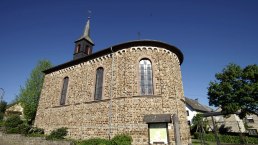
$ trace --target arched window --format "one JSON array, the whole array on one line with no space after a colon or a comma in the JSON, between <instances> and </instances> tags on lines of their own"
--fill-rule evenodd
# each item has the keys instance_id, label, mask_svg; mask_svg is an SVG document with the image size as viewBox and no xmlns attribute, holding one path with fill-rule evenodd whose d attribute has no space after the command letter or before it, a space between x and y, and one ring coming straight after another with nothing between
<instances>
[{"instance_id":1,"label":"arched window","mask_svg":"<svg viewBox=\"0 0 258 145\"><path fill-rule=\"evenodd\" d=\"M95 89L94 100L100 100L102 99L102 95L103 81L103 77L104 69L101 67L97 69L96 74L96 78Z\"/></svg>"},{"instance_id":2,"label":"arched window","mask_svg":"<svg viewBox=\"0 0 258 145\"><path fill-rule=\"evenodd\" d=\"M139 79L140 83L140 95L153 95L153 85L152 72L152 68L151 61L147 59L142 59L141 61L140 59L139 66L139 71L140 81Z\"/></svg>"},{"instance_id":3,"label":"arched window","mask_svg":"<svg viewBox=\"0 0 258 145\"><path fill-rule=\"evenodd\" d=\"M91 51L90 46L86 45L86 49L85 52L88 56L89 55L91 54L90 49Z\"/></svg>"},{"instance_id":4,"label":"arched window","mask_svg":"<svg viewBox=\"0 0 258 145\"><path fill-rule=\"evenodd\" d=\"M61 94L60 105L65 105L66 100L66 96L68 87L69 78L67 77L65 77L63 81L63 85Z\"/></svg>"},{"instance_id":5,"label":"arched window","mask_svg":"<svg viewBox=\"0 0 258 145\"><path fill-rule=\"evenodd\" d=\"M75 53L79 53L80 51L81 45L79 44L76 46Z\"/></svg>"}]
</instances>

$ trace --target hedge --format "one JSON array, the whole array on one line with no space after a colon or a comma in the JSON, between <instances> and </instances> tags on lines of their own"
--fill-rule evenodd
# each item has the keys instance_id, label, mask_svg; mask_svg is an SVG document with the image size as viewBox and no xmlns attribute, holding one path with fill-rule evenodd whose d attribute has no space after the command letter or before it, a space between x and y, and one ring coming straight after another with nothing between
<instances>
[{"instance_id":1,"label":"hedge","mask_svg":"<svg viewBox=\"0 0 258 145\"><path fill-rule=\"evenodd\" d=\"M218 135L220 142L225 143L232 143L241 144L241 140L239 136L225 135L219 135L221 134ZM251 144L258 144L258 139L257 137L253 137L243 136L244 140L244 142ZM205 141L209 141L216 142L215 135L213 134L203 134L203 138ZM196 139L200 139L200 133L195 133L194 136Z\"/></svg>"},{"instance_id":2,"label":"hedge","mask_svg":"<svg viewBox=\"0 0 258 145\"><path fill-rule=\"evenodd\" d=\"M47 136L46 139L49 140L59 140L64 139L64 138L67 134L68 133L67 128L61 127L63 128L59 128L55 130L54 130L50 133L51 134Z\"/></svg>"},{"instance_id":3,"label":"hedge","mask_svg":"<svg viewBox=\"0 0 258 145\"><path fill-rule=\"evenodd\" d=\"M115 137L110 140L98 138L94 138L86 140L81 141L76 145L131 145L132 140L131 136L130 136L126 134L119 134L121 135L116 135Z\"/></svg>"}]
</instances>

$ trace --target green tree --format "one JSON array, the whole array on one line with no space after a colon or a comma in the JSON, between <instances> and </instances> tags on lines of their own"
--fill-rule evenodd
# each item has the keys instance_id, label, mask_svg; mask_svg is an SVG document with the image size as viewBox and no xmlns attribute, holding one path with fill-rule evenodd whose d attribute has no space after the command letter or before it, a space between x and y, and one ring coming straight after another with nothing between
<instances>
[{"instance_id":1,"label":"green tree","mask_svg":"<svg viewBox=\"0 0 258 145\"><path fill-rule=\"evenodd\" d=\"M31 123L31 121L35 119L36 112L38 104L41 91L43 85L44 77L44 73L41 71L43 71L51 67L52 67L52 65L50 61L46 60L40 60L37 65L32 71L29 78L28 78L26 82L25 87L21 87L20 93L18 99L21 103L24 109L24 115L27 121Z\"/></svg>"},{"instance_id":2,"label":"green tree","mask_svg":"<svg viewBox=\"0 0 258 145\"><path fill-rule=\"evenodd\" d=\"M192 135L194 132L203 132L205 133L207 129L206 130L207 125L208 125L206 120L204 118L202 114L197 114L193 117L192 121L191 130Z\"/></svg>"},{"instance_id":3,"label":"green tree","mask_svg":"<svg viewBox=\"0 0 258 145\"><path fill-rule=\"evenodd\" d=\"M234 113L238 111L240 111L240 115L239 113L240 118L245 118L246 114L253 113L257 114L258 112L258 81L257 83L258 77L258 67L256 64L252 65L249 65L244 68L242 68L238 65L234 64L230 64L224 68L221 73L216 73L215 78L216 76L216 80L212 82L210 82L208 89L208 94L209 104L219 108L219 105L222 109L222 112L228 114Z\"/></svg>"},{"instance_id":4,"label":"green tree","mask_svg":"<svg viewBox=\"0 0 258 145\"><path fill-rule=\"evenodd\" d=\"M6 102L2 100L0 102L0 121L2 121L3 120L5 111L7 106L7 102Z\"/></svg>"},{"instance_id":5,"label":"green tree","mask_svg":"<svg viewBox=\"0 0 258 145\"><path fill-rule=\"evenodd\" d=\"M4 101L0 101L0 113L4 113L6 109L7 105L7 102Z\"/></svg>"}]
</instances>

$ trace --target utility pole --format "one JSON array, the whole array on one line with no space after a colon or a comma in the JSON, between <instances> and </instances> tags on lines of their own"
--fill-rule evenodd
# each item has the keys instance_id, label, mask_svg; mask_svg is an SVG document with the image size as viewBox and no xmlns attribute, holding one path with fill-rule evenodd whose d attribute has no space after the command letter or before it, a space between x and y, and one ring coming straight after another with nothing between
<instances>
[{"instance_id":1,"label":"utility pole","mask_svg":"<svg viewBox=\"0 0 258 145\"><path fill-rule=\"evenodd\" d=\"M217 130L216 123L215 125L213 114L211 117L213 125L213 129L215 137L217 144L217 145L221 145L220 142L220 141L217 134Z\"/></svg>"}]
</instances>

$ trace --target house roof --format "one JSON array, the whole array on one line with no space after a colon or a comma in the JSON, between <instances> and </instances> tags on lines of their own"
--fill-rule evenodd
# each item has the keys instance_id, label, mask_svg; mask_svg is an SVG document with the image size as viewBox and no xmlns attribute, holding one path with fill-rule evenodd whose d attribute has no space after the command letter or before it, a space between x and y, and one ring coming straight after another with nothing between
<instances>
[{"instance_id":1,"label":"house roof","mask_svg":"<svg viewBox=\"0 0 258 145\"><path fill-rule=\"evenodd\" d=\"M195 100L185 97L185 101L187 105L191 107L193 110L200 112L208 112L213 111L207 106L203 105L198 102L198 100Z\"/></svg>"},{"instance_id":2,"label":"house roof","mask_svg":"<svg viewBox=\"0 0 258 145\"><path fill-rule=\"evenodd\" d=\"M94 59L98 57L100 57L120 50L123 49L132 47L143 46L150 47L148 46L155 47L161 47L170 51L176 54L179 60L180 64L182 64L183 60L183 53L176 47L166 43L160 41L152 40L134 40L136 41L131 41L123 43L109 47L100 51L94 53L90 55L83 57L79 59L73 60L68 62L51 68L44 71L42 71L46 74L56 71L75 65Z\"/></svg>"}]
</instances>

